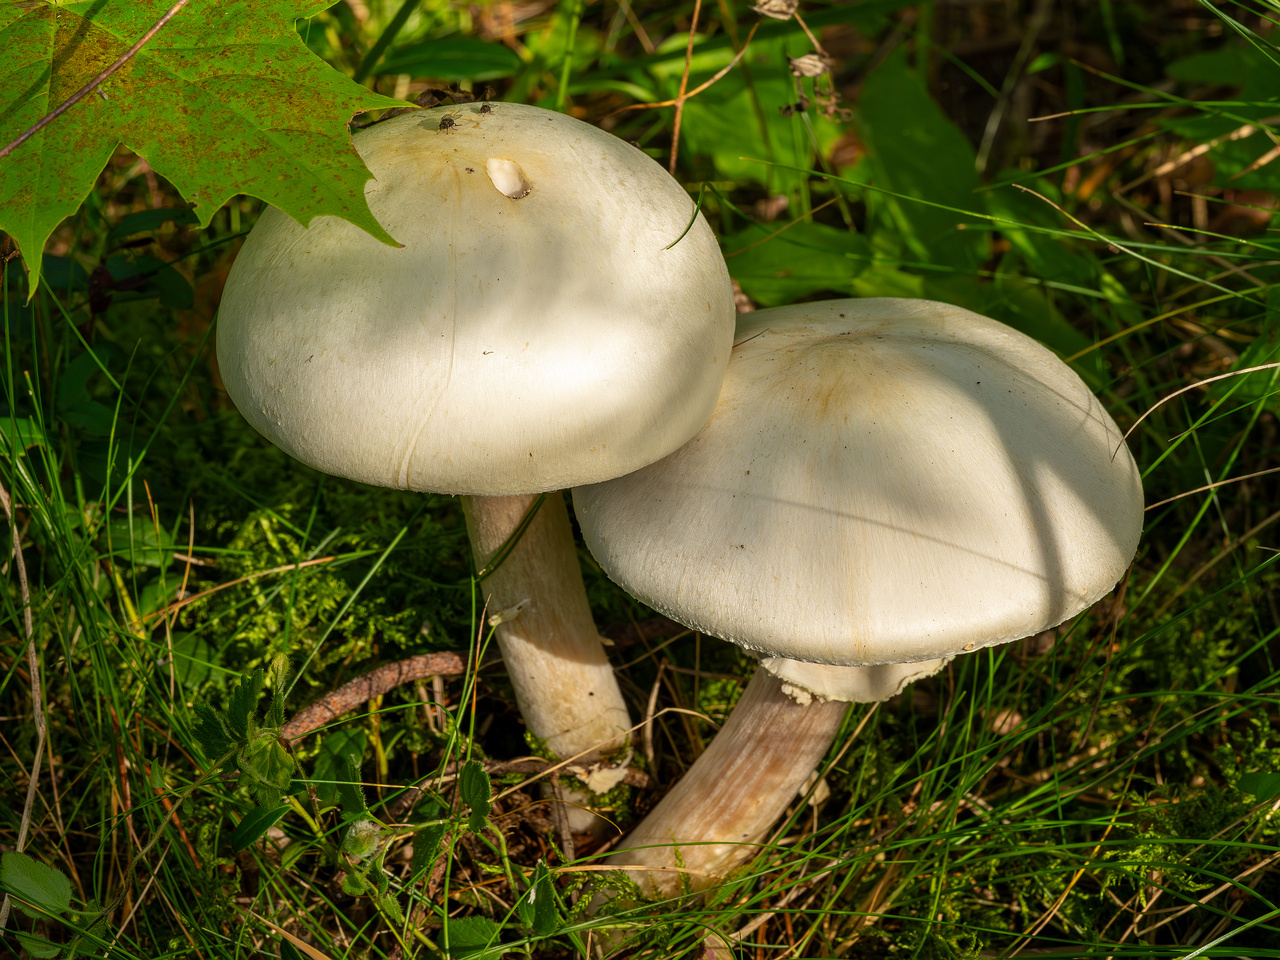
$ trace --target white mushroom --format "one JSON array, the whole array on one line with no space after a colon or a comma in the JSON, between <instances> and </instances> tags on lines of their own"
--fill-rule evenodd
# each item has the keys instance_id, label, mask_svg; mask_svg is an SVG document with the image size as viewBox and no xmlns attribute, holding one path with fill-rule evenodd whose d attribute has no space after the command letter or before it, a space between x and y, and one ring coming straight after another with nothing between
<instances>
[{"instance_id":1,"label":"white mushroom","mask_svg":"<svg viewBox=\"0 0 1280 960\"><path fill-rule=\"evenodd\" d=\"M731 346L734 309L731 286L715 239L684 190L640 150L587 124L538 108L504 103L483 114L478 104L405 114L355 134L354 143L375 178L365 189L370 208L402 248L383 245L342 220L319 216L305 229L277 210L266 211L246 243L229 277L220 312L217 359L230 396L252 425L289 454L327 473L394 488L464 494L477 568L489 563L540 493L614 477L649 463L677 448L703 424L714 404ZM558 756L618 752L630 720L589 613L562 495L549 496L516 549L481 586L499 620L498 639L528 728Z\"/></svg>"},{"instance_id":2,"label":"white mushroom","mask_svg":"<svg viewBox=\"0 0 1280 960\"><path fill-rule=\"evenodd\" d=\"M1007 326L956 307L926 301L873 299L832 301L759 311L743 317L719 402L707 426L679 451L626 477L575 490L575 504L587 544L606 572L629 592L673 619L766 656L725 728L610 862L620 865L674 866L678 861L699 874L721 875L749 856L828 748L842 721L845 700L881 700L960 653L1034 634L1083 611L1112 588L1132 558L1142 528L1140 477L1116 426L1076 374L1044 347ZM674 874L637 871L634 878L651 892L674 892Z\"/></svg>"}]
</instances>

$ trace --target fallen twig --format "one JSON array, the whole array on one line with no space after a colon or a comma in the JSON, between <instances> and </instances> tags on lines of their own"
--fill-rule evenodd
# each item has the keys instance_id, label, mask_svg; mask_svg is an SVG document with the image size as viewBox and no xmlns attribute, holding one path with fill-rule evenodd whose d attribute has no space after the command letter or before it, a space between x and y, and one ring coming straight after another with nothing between
<instances>
[{"instance_id":1,"label":"fallen twig","mask_svg":"<svg viewBox=\"0 0 1280 960\"><path fill-rule=\"evenodd\" d=\"M398 686L433 676L459 675L465 672L467 662L457 653L450 651L419 655L382 666L349 682L300 711L283 727L282 734L285 739L295 742L318 728L367 701L388 692Z\"/></svg>"}]
</instances>

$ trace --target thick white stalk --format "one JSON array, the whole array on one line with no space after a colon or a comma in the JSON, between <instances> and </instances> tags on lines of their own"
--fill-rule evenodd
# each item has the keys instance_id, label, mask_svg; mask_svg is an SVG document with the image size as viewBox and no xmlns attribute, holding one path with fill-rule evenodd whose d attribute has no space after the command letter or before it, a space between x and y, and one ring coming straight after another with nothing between
<instances>
[{"instance_id":1,"label":"thick white stalk","mask_svg":"<svg viewBox=\"0 0 1280 960\"><path fill-rule=\"evenodd\" d=\"M802 706L783 691L784 682L758 668L725 725L693 765L625 841L627 845L605 861L612 866L685 867L692 887L700 890L750 858L823 757L839 731L848 704L817 700ZM639 869L630 875L648 896L672 896L680 891L680 873Z\"/></svg>"},{"instance_id":2,"label":"thick white stalk","mask_svg":"<svg viewBox=\"0 0 1280 960\"><path fill-rule=\"evenodd\" d=\"M618 754L626 747L630 716L591 615L563 495L550 493L514 548L498 568L480 583L488 604L488 615L502 617L495 633L527 728L558 757L566 758L589 752L584 761ZM504 497L467 497L462 500L476 565L486 565L520 523L536 495Z\"/></svg>"}]
</instances>

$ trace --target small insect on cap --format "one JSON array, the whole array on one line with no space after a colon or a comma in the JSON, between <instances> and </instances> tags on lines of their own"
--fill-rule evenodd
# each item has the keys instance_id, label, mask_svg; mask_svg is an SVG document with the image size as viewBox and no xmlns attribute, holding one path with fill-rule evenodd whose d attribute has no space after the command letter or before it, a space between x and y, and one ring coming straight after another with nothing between
<instances>
[{"instance_id":1,"label":"small insect on cap","mask_svg":"<svg viewBox=\"0 0 1280 960\"><path fill-rule=\"evenodd\" d=\"M403 247L385 246L343 220L319 216L305 229L275 209L263 214L231 271L219 314L218 358L228 393L257 430L295 457L325 472L395 488L492 496L535 493L621 475L662 457L693 435L712 410L731 348L734 314L732 288L716 240L685 190L648 156L602 130L557 113L515 104L447 106L403 115L356 133L354 145L375 177L365 188L373 213Z\"/></svg>"},{"instance_id":2,"label":"small insect on cap","mask_svg":"<svg viewBox=\"0 0 1280 960\"><path fill-rule=\"evenodd\" d=\"M1137 546L1143 517L1140 476L1116 425L1078 376L1049 350L1010 327L954 306L915 299L831 300L745 314L718 405L706 427L676 453L628 476L575 490L575 505L587 545L610 577L635 596L675 620L769 656L841 665L892 664L940 658L1034 634L1079 613L1108 592L1124 572Z\"/></svg>"}]
</instances>

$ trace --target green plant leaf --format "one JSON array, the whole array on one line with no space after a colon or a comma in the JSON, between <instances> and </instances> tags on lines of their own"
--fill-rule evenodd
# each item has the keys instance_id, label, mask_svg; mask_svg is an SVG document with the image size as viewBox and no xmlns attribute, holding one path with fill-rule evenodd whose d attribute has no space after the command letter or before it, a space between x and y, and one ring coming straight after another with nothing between
<instances>
[{"instance_id":1,"label":"green plant leaf","mask_svg":"<svg viewBox=\"0 0 1280 960\"><path fill-rule=\"evenodd\" d=\"M1228 110L1198 109L1158 121L1192 142L1203 144L1209 149L1205 155L1212 163L1215 184L1240 189L1261 189L1273 191L1280 187L1280 175L1274 163L1255 163L1270 147L1262 138L1275 111L1275 102L1280 96L1280 73L1272 56L1255 46L1233 44L1211 52L1196 54L1174 62L1166 68L1169 76L1184 82L1218 84L1239 88L1232 96L1233 104ZM1252 135L1232 135L1246 118L1260 121Z\"/></svg>"},{"instance_id":2,"label":"green plant leaf","mask_svg":"<svg viewBox=\"0 0 1280 960\"><path fill-rule=\"evenodd\" d=\"M555 888L548 868L545 861L539 860L536 865L532 884L517 902L517 908L522 923L531 930L535 937L546 937L552 935L560 926L560 919Z\"/></svg>"},{"instance_id":3,"label":"green plant leaf","mask_svg":"<svg viewBox=\"0 0 1280 960\"><path fill-rule=\"evenodd\" d=\"M106 524L111 550L111 556L123 559L137 566L160 567L168 566L172 562L175 546L167 531L162 527L158 530L150 518L134 517L131 522L129 518L113 518Z\"/></svg>"},{"instance_id":4,"label":"green plant leaf","mask_svg":"<svg viewBox=\"0 0 1280 960\"><path fill-rule=\"evenodd\" d=\"M1000 233L1022 257L1029 269L1030 274L1040 279L1051 280L1089 290L1094 286L1097 269L1086 245L1065 237L1049 235L1034 230L1020 229L1013 223L1054 228L1061 226L1061 215L1047 202L1009 186L988 190L982 196L984 206L988 212L1007 221L1000 224ZM1053 184L1039 181L1034 185L1037 191L1053 200Z\"/></svg>"},{"instance_id":5,"label":"green plant leaf","mask_svg":"<svg viewBox=\"0 0 1280 960\"><path fill-rule=\"evenodd\" d=\"M471 811L468 822L468 828L475 833L481 832L491 808L491 786L489 776L478 761L469 760L463 766L459 774L459 786L461 798Z\"/></svg>"},{"instance_id":6,"label":"green plant leaf","mask_svg":"<svg viewBox=\"0 0 1280 960\"><path fill-rule=\"evenodd\" d=\"M194 302L194 293L189 282L167 262L150 256L114 257L107 259L105 265L112 278L113 287L111 293L112 303L119 303L158 298L163 306L175 309L184 309L192 307Z\"/></svg>"},{"instance_id":7,"label":"green plant leaf","mask_svg":"<svg viewBox=\"0 0 1280 960\"><path fill-rule=\"evenodd\" d=\"M230 839L232 849L237 852L246 849L261 837L282 818L289 808L286 804L274 807L256 807L243 818L232 833Z\"/></svg>"},{"instance_id":8,"label":"green plant leaf","mask_svg":"<svg viewBox=\"0 0 1280 960\"><path fill-rule=\"evenodd\" d=\"M242 192L273 203L305 225L316 215L328 214L347 219L386 243L394 242L369 211L363 193L369 175L351 145L345 122L357 111L398 105L400 101L374 94L326 65L306 48L292 23L327 8L331 0L227 0L191 5L178 13L143 49L97 89L20 146L0 164L0 228L14 237L32 274L38 274L45 241L59 222L81 204L118 144L125 143L192 202L201 227L231 197ZM34 0L0 5L0 48L5 51L5 66L0 69L0 145L9 143L64 101L134 44L171 6L170 0L105 0L57 4Z\"/></svg>"},{"instance_id":9,"label":"green plant leaf","mask_svg":"<svg viewBox=\"0 0 1280 960\"><path fill-rule=\"evenodd\" d=\"M284 697L287 684L289 669L289 660L282 654L277 654L273 659L271 664L272 682L272 692L270 704L264 726L278 729L284 725Z\"/></svg>"},{"instance_id":10,"label":"green plant leaf","mask_svg":"<svg viewBox=\"0 0 1280 960\"><path fill-rule=\"evenodd\" d=\"M238 754L238 763L241 775L240 782L248 788L262 806L273 806L279 803L283 795L288 791L295 766L293 759L274 733L263 733L251 740Z\"/></svg>"},{"instance_id":11,"label":"green plant leaf","mask_svg":"<svg viewBox=\"0 0 1280 960\"><path fill-rule=\"evenodd\" d=\"M11 442L14 448L22 450L35 446L47 447L48 442L44 432L35 421L28 417L15 418L7 417L0 417L0 433L3 437L0 441L0 450L8 450Z\"/></svg>"},{"instance_id":12,"label":"green plant leaf","mask_svg":"<svg viewBox=\"0 0 1280 960\"><path fill-rule=\"evenodd\" d=\"M410 867L411 876L420 877L433 866L438 856L440 845L446 831L446 824L441 822L429 823L414 827L413 855ZM419 808L419 812L429 818L437 818L445 813L442 805L432 802L424 804Z\"/></svg>"},{"instance_id":13,"label":"green plant leaf","mask_svg":"<svg viewBox=\"0 0 1280 960\"><path fill-rule=\"evenodd\" d=\"M867 77L858 100L858 127L866 143L875 185L899 195L868 194L869 209L884 212L890 222L879 224L880 229L897 231L909 259L970 274L979 269L987 248L987 234L956 229L966 216L949 209L977 210L982 204L973 194L978 186L974 148L932 100L919 76L907 66L905 51L901 46Z\"/></svg>"},{"instance_id":14,"label":"green plant leaf","mask_svg":"<svg viewBox=\"0 0 1280 960\"><path fill-rule=\"evenodd\" d=\"M349 774L346 762L348 756L354 756L358 762L363 756L367 743L367 738L364 732L358 728L344 727L325 734L311 767L311 774L318 797L322 804L328 806L342 801L338 784L351 779L359 780L359 775L353 778Z\"/></svg>"},{"instance_id":15,"label":"green plant leaf","mask_svg":"<svg viewBox=\"0 0 1280 960\"><path fill-rule=\"evenodd\" d=\"M296 947L287 941L283 940L279 943L280 951L279 949L280 960L308 960Z\"/></svg>"},{"instance_id":16,"label":"green plant leaf","mask_svg":"<svg viewBox=\"0 0 1280 960\"><path fill-rule=\"evenodd\" d=\"M810 45L797 26L790 36L754 41L746 58L752 73L750 82L741 70L734 70L686 104L681 139L690 151L710 154L717 172L726 179L758 181L772 193L793 191L808 175L785 166L806 168L813 164L811 152L815 146L825 155L843 132L840 124L814 110L804 117L783 115L782 107L795 104L797 97L795 80L785 66L788 56L800 56ZM702 52L697 45L691 66L690 86L706 80L729 63L734 51L728 47ZM678 58L654 66L652 70L665 91L657 99L675 95L684 67L685 38L672 37L670 50L679 50ZM760 161L773 161L784 166L773 167Z\"/></svg>"},{"instance_id":17,"label":"green plant leaf","mask_svg":"<svg viewBox=\"0 0 1280 960\"><path fill-rule=\"evenodd\" d=\"M361 896L370 891L370 886L362 872L353 872L345 875L341 885L343 891L349 895L354 896Z\"/></svg>"},{"instance_id":18,"label":"green plant leaf","mask_svg":"<svg viewBox=\"0 0 1280 960\"><path fill-rule=\"evenodd\" d=\"M33 958L50 958L57 957L62 949L60 945L40 936L19 931L15 931L15 938L20 945Z\"/></svg>"},{"instance_id":19,"label":"green plant leaf","mask_svg":"<svg viewBox=\"0 0 1280 960\"><path fill-rule=\"evenodd\" d=\"M57 380L56 401L59 414L70 425L100 436L105 436L111 433L115 413L111 407L94 401L89 391L88 383L104 366L109 368L113 361L120 357L120 351L113 346L108 346L95 353L84 351L69 362Z\"/></svg>"},{"instance_id":20,"label":"green plant leaf","mask_svg":"<svg viewBox=\"0 0 1280 960\"><path fill-rule=\"evenodd\" d=\"M343 770L346 778L336 785L340 804L344 818L355 820L369 816L369 812L362 788L359 757L353 754L347 754L343 759Z\"/></svg>"},{"instance_id":21,"label":"green plant leaf","mask_svg":"<svg viewBox=\"0 0 1280 960\"><path fill-rule=\"evenodd\" d=\"M379 894L373 898L379 910L395 925L403 924L404 918L402 910L394 893L387 892Z\"/></svg>"},{"instance_id":22,"label":"green plant leaf","mask_svg":"<svg viewBox=\"0 0 1280 960\"><path fill-rule=\"evenodd\" d=\"M458 36L446 38L426 40L394 49L376 70L380 74L405 74L455 81L482 81L515 75L523 64L517 54L502 44L487 42L474 37Z\"/></svg>"},{"instance_id":23,"label":"green plant leaf","mask_svg":"<svg viewBox=\"0 0 1280 960\"><path fill-rule=\"evenodd\" d=\"M34 918L60 914L70 909L71 895L71 885L69 879L58 870L21 852L6 852L0 859L0 885L18 900L15 904L20 911ZM33 911L25 908L23 901L38 909Z\"/></svg>"},{"instance_id":24,"label":"green plant leaf","mask_svg":"<svg viewBox=\"0 0 1280 960\"><path fill-rule=\"evenodd\" d=\"M69 258L45 254L42 258L41 276L51 289L61 293L72 289L85 290L90 274L77 262ZM11 278L10 283L17 286ZM15 272L20 273L16 268L15 260ZM27 283L24 278L21 283Z\"/></svg>"},{"instance_id":25,"label":"green plant leaf","mask_svg":"<svg viewBox=\"0 0 1280 960\"><path fill-rule=\"evenodd\" d=\"M485 917L473 916L448 921L442 930L442 940L450 958L486 956L499 956L502 951L489 949L498 944L500 929L495 922Z\"/></svg>"},{"instance_id":26,"label":"green plant leaf","mask_svg":"<svg viewBox=\"0 0 1280 960\"><path fill-rule=\"evenodd\" d=\"M281 867L285 870L291 870L302 857L315 850L313 844L295 839L284 848L281 858Z\"/></svg>"},{"instance_id":27,"label":"green plant leaf","mask_svg":"<svg viewBox=\"0 0 1280 960\"><path fill-rule=\"evenodd\" d=\"M171 222L178 226L185 226L198 224L198 217L188 208L184 207L148 209L123 217L110 228L107 238L109 242L115 242L135 234L153 231L164 224Z\"/></svg>"},{"instance_id":28,"label":"green plant leaf","mask_svg":"<svg viewBox=\"0 0 1280 960\"><path fill-rule=\"evenodd\" d=\"M831 292L847 296L858 295L853 279L865 270L871 254L866 239L860 235L825 225L801 222L772 237L758 229L748 229L725 239L726 260L732 276L752 298L764 306L778 306L817 292Z\"/></svg>"},{"instance_id":29,"label":"green plant leaf","mask_svg":"<svg viewBox=\"0 0 1280 960\"><path fill-rule=\"evenodd\" d=\"M195 688L208 679L213 669L220 661L220 654L205 641L195 634L184 632L175 632L172 637L173 667L175 677L184 687Z\"/></svg>"},{"instance_id":30,"label":"green plant leaf","mask_svg":"<svg viewBox=\"0 0 1280 960\"><path fill-rule=\"evenodd\" d=\"M235 745L235 741L222 715L217 711L203 703L196 703L193 708L198 720L193 731L209 759L216 760L230 752Z\"/></svg>"},{"instance_id":31,"label":"green plant leaf","mask_svg":"<svg viewBox=\"0 0 1280 960\"><path fill-rule=\"evenodd\" d=\"M180 584L176 579L166 579L158 576L146 584L139 593L137 601L137 608L140 615L144 617L149 617L163 609L175 596Z\"/></svg>"},{"instance_id":32,"label":"green plant leaf","mask_svg":"<svg viewBox=\"0 0 1280 960\"><path fill-rule=\"evenodd\" d=\"M1267 802L1280 795L1280 772L1269 772L1255 771L1243 775L1239 781L1239 786L1242 791L1252 793L1259 802Z\"/></svg>"},{"instance_id":33,"label":"green plant leaf","mask_svg":"<svg viewBox=\"0 0 1280 960\"><path fill-rule=\"evenodd\" d=\"M231 731L238 739L248 739L253 728L253 718L256 713L257 703L265 681L264 671L259 667L250 676L242 678L232 690L227 704L226 717Z\"/></svg>"}]
</instances>

